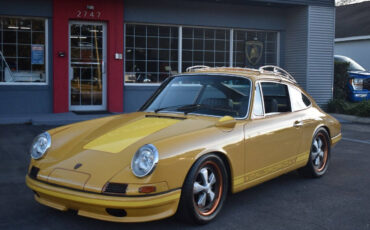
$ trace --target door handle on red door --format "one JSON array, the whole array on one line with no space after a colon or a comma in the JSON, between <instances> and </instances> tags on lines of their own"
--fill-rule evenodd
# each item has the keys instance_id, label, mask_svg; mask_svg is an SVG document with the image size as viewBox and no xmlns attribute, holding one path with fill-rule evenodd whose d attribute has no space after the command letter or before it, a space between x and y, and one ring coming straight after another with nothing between
<instances>
[{"instance_id":1,"label":"door handle on red door","mask_svg":"<svg viewBox=\"0 0 370 230\"><path fill-rule=\"evenodd\" d=\"M302 121L298 121L298 120L294 122L293 126L295 127L299 127L303 126L303 122Z\"/></svg>"}]
</instances>

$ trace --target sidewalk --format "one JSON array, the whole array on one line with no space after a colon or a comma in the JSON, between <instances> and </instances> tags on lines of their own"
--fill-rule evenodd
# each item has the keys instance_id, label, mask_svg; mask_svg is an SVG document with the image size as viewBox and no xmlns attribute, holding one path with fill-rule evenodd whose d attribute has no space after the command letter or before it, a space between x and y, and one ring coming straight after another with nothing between
<instances>
[{"instance_id":1,"label":"sidewalk","mask_svg":"<svg viewBox=\"0 0 370 230\"><path fill-rule=\"evenodd\" d=\"M92 114L84 115L76 114L72 112L65 113L51 113L35 114L13 115L0 114L0 125L7 124L22 124L43 125L64 125L77 122L88 120L114 115L115 114Z\"/></svg>"},{"instance_id":2,"label":"sidewalk","mask_svg":"<svg viewBox=\"0 0 370 230\"><path fill-rule=\"evenodd\" d=\"M336 119L342 123L355 123L370 124L370 118L368 117L361 117L349 115L341 114L332 113L329 115L331 115L336 118Z\"/></svg>"},{"instance_id":3,"label":"sidewalk","mask_svg":"<svg viewBox=\"0 0 370 230\"><path fill-rule=\"evenodd\" d=\"M21 124L44 125L63 125L77 122L81 121L88 120L114 115L115 114L90 114L86 115L76 114L72 112L68 112L66 113L59 113L35 114L13 115L0 115L0 125L9 124ZM370 124L370 118L360 117L348 115L340 114L336 114L334 113L329 115L331 115L337 119L342 123L357 123Z\"/></svg>"}]
</instances>

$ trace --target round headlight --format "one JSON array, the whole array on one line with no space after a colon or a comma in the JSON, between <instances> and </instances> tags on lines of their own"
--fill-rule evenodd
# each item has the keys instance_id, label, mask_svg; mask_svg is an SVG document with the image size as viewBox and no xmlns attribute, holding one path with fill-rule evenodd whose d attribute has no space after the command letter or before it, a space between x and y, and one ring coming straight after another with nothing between
<instances>
[{"instance_id":1,"label":"round headlight","mask_svg":"<svg viewBox=\"0 0 370 230\"><path fill-rule=\"evenodd\" d=\"M39 159L44 156L44 155L51 145L51 137L49 133L48 132L44 132L36 137L33 142L30 149L31 157L36 160Z\"/></svg>"},{"instance_id":2,"label":"round headlight","mask_svg":"<svg viewBox=\"0 0 370 230\"><path fill-rule=\"evenodd\" d=\"M139 177L143 177L148 175L152 173L155 167L158 162L159 157L158 156L158 152L155 146L150 144L149 144L142 146L135 154L132 160L131 165L132 171L135 176Z\"/></svg>"}]
</instances>

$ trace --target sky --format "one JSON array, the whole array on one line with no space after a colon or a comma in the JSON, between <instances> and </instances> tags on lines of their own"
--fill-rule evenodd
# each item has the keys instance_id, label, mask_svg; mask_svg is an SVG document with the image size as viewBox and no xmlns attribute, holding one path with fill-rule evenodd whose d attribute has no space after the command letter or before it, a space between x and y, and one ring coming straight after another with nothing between
<instances>
[{"instance_id":1,"label":"sky","mask_svg":"<svg viewBox=\"0 0 370 230\"><path fill-rule=\"evenodd\" d=\"M370 0L335 0L337 6L338 4L343 5L340 3L345 2L349 2L345 4L347 4L360 3L358 2L370 1Z\"/></svg>"}]
</instances>

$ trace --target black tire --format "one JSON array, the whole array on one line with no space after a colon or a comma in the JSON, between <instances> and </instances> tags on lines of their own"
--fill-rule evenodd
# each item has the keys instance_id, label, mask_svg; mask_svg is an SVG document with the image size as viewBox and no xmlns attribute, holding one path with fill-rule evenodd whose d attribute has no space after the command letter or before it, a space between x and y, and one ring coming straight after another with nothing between
<instances>
[{"instance_id":1,"label":"black tire","mask_svg":"<svg viewBox=\"0 0 370 230\"><path fill-rule=\"evenodd\" d=\"M188 223L199 224L205 224L213 220L218 214L222 208L228 192L228 177L225 165L221 158L214 154L207 154L196 161L188 173L183 185L179 206L176 214L179 219ZM212 173L215 180L215 182L212 177ZM212 200L212 191L214 195ZM204 178L207 178L206 183ZM208 188L210 189L203 189Z\"/></svg>"},{"instance_id":2,"label":"black tire","mask_svg":"<svg viewBox=\"0 0 370 230\"><path fill-rule=\"evenodd\" d=\"M322 176L327 172L330 160L330 152L331 148L330 143L330 138L328 133L325 128L319 128L314 134L311 146L310 152L309 159L305 167L298 170L303 176L313 178L318 178ZM321 145L319 142L320 139Z\"/></svg>"}]
</instances>

